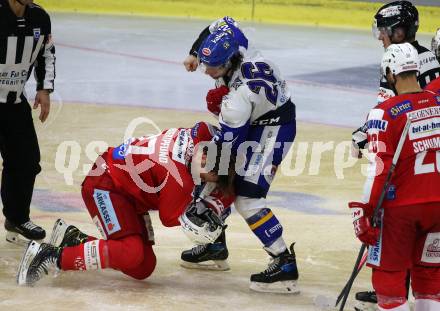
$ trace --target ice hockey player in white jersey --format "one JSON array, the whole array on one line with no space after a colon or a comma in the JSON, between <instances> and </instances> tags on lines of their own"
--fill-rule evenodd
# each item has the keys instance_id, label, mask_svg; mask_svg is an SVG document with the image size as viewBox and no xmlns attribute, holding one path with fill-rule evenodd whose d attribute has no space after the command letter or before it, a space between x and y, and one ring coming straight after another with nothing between
<instances>
[{"instance_id":1,"label":"ice hockey player in white jersey","mask_svg":"<svg viewBox=\"0 0 440 311\"><path fill-rule=\"evenodd\" d=\"M251 289L264 292L293 293L298 292L297 284L298 274L293 244L288 248L282 237L282 226L271 210L266 206L266 196L279 164L293 142L296 132L295 107L290 98L291 94L277 67L257 53L242 52L240 46L243 46L242 33L238 28L224 31L224 28L209 34L200 44L197 51L198 65L203 72L216 80L217 88L208 92L207 100L209 109L217 107L220 129L214 139L218 144L230 146L232 157L237 156L237 163L241 162L240 157L244 158L240 167L236 166L235 189L236 199L234 203L237 211L244 218L255 235L259 238L267 252L273 258L268 268L263 272L251 275ZM213 260L226 259L228 255L224 236L213 244L200 246L182 253L182 260L189 263L200 263L209 259Z\"/></svg>"}]
</instances>

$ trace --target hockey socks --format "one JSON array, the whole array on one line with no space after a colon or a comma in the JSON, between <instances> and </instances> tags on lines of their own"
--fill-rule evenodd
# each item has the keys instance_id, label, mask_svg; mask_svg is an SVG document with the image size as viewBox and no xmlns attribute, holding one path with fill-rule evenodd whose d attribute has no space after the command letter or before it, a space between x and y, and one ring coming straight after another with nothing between
<instances>
[{"instance_id":1,"label":"hockey socks","mask_svg":"<svg viewBox=\"0 0 440 311\"><path fill-rule=\"evenodd\" d=\"M282 237L283 230L282 226L271 210L267 208L264 208L252 216L246 219L247 222L250 228L265 246L265 250L271 254L276 256L286 251L287 247Z\"/></svg>"},{"instance_id":2,"label":"hockey socks","mask_svg":"<svg viewBox=\"0 0 440 311\"><path fill-rule=\"evenodd\" d=\"M63 249L61 261L61 270L92 270L110 268L123 271L133 269L140 265L144 259L144 247L143 242L140 236L134 235L117 240L98 240L90 241L80 245L72 247L67 247Z\"/></svg>"},{"instance_id":3,"label":"hockey socks","mask_svg":"<svg viewBox=\"0 0 440 311\"><path fill-rule=\"evenodd\" d=\"M93 240L77 246L69 247L64 248L62 252L60 265L62 270L93 270L106 268L105 263L108 262L105 255L104 251L104 247L107 247L105 240Z\"/></svg>"}]
</instances>

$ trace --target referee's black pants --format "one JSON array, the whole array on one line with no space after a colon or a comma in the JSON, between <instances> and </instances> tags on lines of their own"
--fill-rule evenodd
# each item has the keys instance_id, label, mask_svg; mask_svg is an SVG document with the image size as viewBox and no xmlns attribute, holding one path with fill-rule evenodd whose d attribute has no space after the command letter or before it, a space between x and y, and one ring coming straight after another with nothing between
<instances>
[{"instance_id":1,"label":"referee's black pants","mask_svg":"<svg viewBox=\"0 0 440 311\"><path fill-rule=\"evenodd\" d=\"M0 152L3 159L3 167L1 181L1 195L3 206L3 215L11 222L18 225L28 221L30 212L30 207L36 175L41 171L40 163L40 152L36 133L32 118L30 105L26 101L19 104L10 104L0 103Z\"/></svg>"}]
</instances>

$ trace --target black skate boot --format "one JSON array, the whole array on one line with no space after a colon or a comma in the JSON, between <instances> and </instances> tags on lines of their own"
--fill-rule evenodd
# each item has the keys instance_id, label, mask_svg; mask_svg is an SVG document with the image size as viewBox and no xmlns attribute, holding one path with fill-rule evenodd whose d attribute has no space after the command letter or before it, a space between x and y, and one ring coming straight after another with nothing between
<instances>
[{"instance_id":1,"label":"black skate boot","mask_svg":"<svg viewBox=\"0 0 440 311\"><path fill-rule=\"evenodd\" d=\"M372 311L377 310L377 297L375 292L373 291L365 291L363 292L359 292L355 294L356 301L355 310L358 311Z\"/></svg>"},{"instance_id":2,"label":"black skate boot","mask_svg":"<svg viewBox=\"0 0 440 311\"><path fill-rule=\"evenodd\" d=\"M299 277L294 249L294 242L290 247L290 252L287 250L276 257L272 256L272 260L266 270L258 274L251 275L251 282L250 289L260 292L283 293L294 294L299 293L299 289L297 287L297 281Z\"/></svg>"},{"instance_id":3,"label":"black skate boot","mask_svg":"<svg viewBox=\"0 0 440 311\"><path fill-rule=\"evenodd\" d=\"M45 238L46 234L45 230L31 221L30 220L22 224L18 225L15 224L6 219L4 225L7 232L6 237L6 241L20 245L27 245L30 240L41 240Z\"/></svg>"},{"instance_id":4,"label":"black skate boot","mask_svg":"<svg viewBox=\"0 0 440 311\"><path fill-rule=\"evenodd\" d=\"M35 241L31 241L28 246L21 260L17 276L17 283L20 285L25 285L32 286L43 277L48 274L50 268L60 268L61 248L55 247L49 244L44 243L40 244Z\"/></svg>"},{"instance_id":5,"label":"black skate boot","mask_svg":"<svg viewBox=\"0 0 440 311\"><path fill-rule=\"evenodd\" d=\"M54 246L63 248L64 247L76 246L87 242L88 235L80 231L79 229L72 225L67 225L62 219L58 219L55 223L50 237L49 244Z\"/></svg>"},{"instance_id":6,"label":"black skate boot","mask_svg":"<svg viewBox=\"0 0 440 311\"><path fill-rule=\"evenodd\" d=\"M216 270L221 271L225 271L230 269L227 259L229 254L227 249L225 236L225 232L224 230L214 243L211 243L203 245L199 245L189 250L183 251L181 255L182 262L181 266L185 268L193 269Z\"/></svg>"}]
</instances>

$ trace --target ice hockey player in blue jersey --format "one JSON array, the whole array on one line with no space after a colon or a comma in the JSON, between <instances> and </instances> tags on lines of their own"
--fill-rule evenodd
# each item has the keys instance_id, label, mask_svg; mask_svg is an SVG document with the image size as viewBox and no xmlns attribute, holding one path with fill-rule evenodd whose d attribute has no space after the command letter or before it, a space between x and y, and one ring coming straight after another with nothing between
<instances>
[{"instance_id":1,"label":"ice hockey player in blue jersey","mask_svg":"<svg viewBox=\"0 0 440 311\"><path fill-rule=\"evenodd\" d=\"M197 50L197 66L206 74L216 80L216 88L208 92L207 99L209 110L218 115L220 130L214 138L217 144L230 146L232 157L237 156L237 162L243 165L236 165L235 189L236 199L234 203L237 211L246 221L250 228L262 243L266 251L273 259L266 270L260 273L251 275L251 289L263 292L298 293L297 283L298 273L293 245L288 249L282 235L283 227L266 203L266 196L278 167L294 140L296 132L295 106L291 100L291 94L278 68L259 53L248 53L246 37L233 19L226 17L214 23L217 28L211 26L208 32L203 32L193 46L192 50ZM209 260L218 262L226 259L228 255L224 234L215 243L196 247L181 254L185 264L196 267ZM213 111L212 107L218 107L217 111Z\"/></svg>"}]
</instances>

